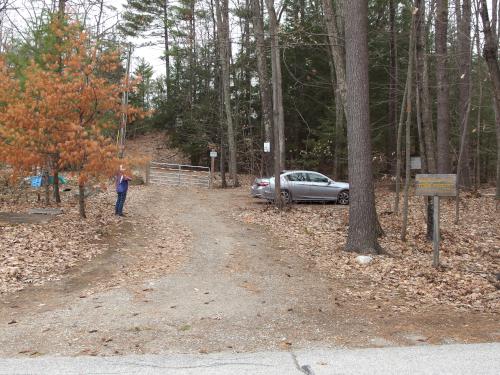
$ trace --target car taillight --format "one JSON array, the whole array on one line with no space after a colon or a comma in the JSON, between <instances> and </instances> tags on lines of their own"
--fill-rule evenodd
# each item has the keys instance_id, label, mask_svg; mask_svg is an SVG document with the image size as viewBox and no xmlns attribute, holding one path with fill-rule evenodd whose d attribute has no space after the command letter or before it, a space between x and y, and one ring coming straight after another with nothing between
<instances>
[{"instance_id":1,"label":"car taillight","mask_svg":"<svg viewBox=\"0 0 500 375\"><path fill-rule=\"evenodd\" d=\"M258 185L256 186L262 186L260 187L267 186L270 184L267 182L260 182L256 184Z\"/></svg>"}]
</instances>

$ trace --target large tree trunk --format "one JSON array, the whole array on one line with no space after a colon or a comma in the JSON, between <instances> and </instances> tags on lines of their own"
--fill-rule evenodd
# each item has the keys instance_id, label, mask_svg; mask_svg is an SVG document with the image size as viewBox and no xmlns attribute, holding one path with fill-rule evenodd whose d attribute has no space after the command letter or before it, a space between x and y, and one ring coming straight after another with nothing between
<instances>
[{"instance_id":1,"label":"large tree trunk","mask_svg":"<svg viewBox=\"0 0 500 375\"><path fill-rule=\"evenodd\" d=\"M484 57L487 63L493 87L494 99L495 119L496 125L497 147L496 196L496 200L500 200L500 69L498 59L498 45L491 27L486 0L480 0L480 4L481 6L480 11L483 24L483 31L485 39L484 49L483 51Z\"/></svg>"},{"instance_id":2,"label":"large tree trunk","mask_svg":"<svg viewBox=\"0 0 500 375\"><path fill-rule=\"evenodd\" d=\"M463 138L464 142L463 152L460 165L456 165L460 170L460 176L459 185L467 189L472 188L472 182L470 164L470 145L469 122L465 121L467 109L471 94L470 87L471 61L471 40L470 36L471 30L471 5L470 0L463 0L460 7L460 0L456 0L456 8L458 28L458 48L459 74L458 78L459 96L458 121L460 125L460 135L465 134Z\"/></svg>"},{"instance_id":3,"label":"large tree trunk","mask_svg":"<svg viewBox=\"0 0 500 375\"><path fill-rule=\"evenodd\" d=\"M269 15L269 28L271 43L272 82L273 98L273 106L274 162L275 192L275 204L280 210L283 206L283 200L281 196L281 189L280 176L284 166L283 152L280 147L284 147L284 140L281 139L282 134L281 130L284 126L282 88L282 83L279 42L278 33L278 23L273 0L266 0L266 4Z\"/></svg>"},{"instance_id":4,"label":"large tree trunk","mask_svg":"<svg viewBox=\"0 0 500 375\"><path fill-rule=\"evenodd\" d=\"M449 87L447 71L447 39L448 17L448 0L437 0L437 10L435 44L436 44L436 70L437 92L437 172L443 174L451 173L450 150L449 144L450 138L449 94Z\"/></svg>"},{"instance_id":5,"label":"large tree trunk","mask_svg":"<svg viewBox=\"0 0 500 375\"><path fill-rule=\"evenodd\" d=\"M230 49L229 26L228 0L215 0L217 19L218 39L219 43L220 59L222 74L222 81L227 129L229 152L229 169L230 177L233 182L233 187L239 186L237 171L237 161L236 146L231 102L230 81Z\"/></svg>"},{"instance_id":6,"label":"large tree trunk","mask_svg":"<svg viewBox=\"0 0 500 375\"><path fill-rule=\"evenodd\" d=\"M257 70L259 78L259 85L262 111L262 115L261 119L264 131L264 141L271 143L272 139L272 104L271 89L269 83L269 76L267 67L265 46L263 17L260 0L251 0L253 29L254 30L256 45L256 50ZM272 167L272 162L271 153L266 152L263 157L264 161L264 170L267 176L271 175Z\"/></svg>"},{"instance_id":7,"label":"large tree trunk","mask_svg":"<svg viewBox=\"0 0 500 375\"><path fill-rule=\"evenodd\" d=\"M378 223L376 210L372 167L369 96L368 59L368 3L363 0L352 0L345 3L347 17L345 23L346 63L346 85L348 152L348 163L350 191L349 229L346 250L364 253L381 253L381 248L377 240Z\"/></svg>"}]
</instances>

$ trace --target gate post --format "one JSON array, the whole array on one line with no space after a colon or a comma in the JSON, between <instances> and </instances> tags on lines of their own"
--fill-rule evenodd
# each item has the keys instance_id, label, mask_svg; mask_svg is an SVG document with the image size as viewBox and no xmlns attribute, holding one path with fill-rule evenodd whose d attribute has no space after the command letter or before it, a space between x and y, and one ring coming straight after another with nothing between
<instances>
[{"instance_id":1,"label":"gate post","mask_svg":"<svg viewBox=\"0 0 500 375\"><path fill-rule=\"evenodd\" d=\"M150 174L151 166L151 162L148 162L146 165L146 185L149 185L150 183Z\"/></svg>"}]
</instances>

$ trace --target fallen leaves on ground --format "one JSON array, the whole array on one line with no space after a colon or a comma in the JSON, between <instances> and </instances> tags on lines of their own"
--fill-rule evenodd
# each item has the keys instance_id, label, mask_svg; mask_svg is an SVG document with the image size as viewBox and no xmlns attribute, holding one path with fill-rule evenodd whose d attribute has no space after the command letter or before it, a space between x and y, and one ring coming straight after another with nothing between
<instances>
[{"instance_id":1,"label":"fallen leaves on ground","mask_svg":"<svg viewBox=\"0 0 500 375\"><path fill-rule=\"evenodd\" d=\"M109 250L120 252L123 264L117 265L114 277L109 277L92 284L87 293L107 287L124 284L130 281L149 279L174 270L176 266L182 262L190 242L190 232L174 222L172 217L161 210L162 205L151 201L148 187L132 186L124 208L132 214L123 220L114 216L114 206L116 195L112 188L89 197L86 202L87 219L80 219L76 199L71 193L63 196L62 213L46 223L38 224L0 224L0 294L22 289L28 285L40 285L51 280L58 280L76 265L80 265ZM43 207L43 203L35 201L35 197L32 193L27 199L4 201L0 204L0 211L25 212L32 207Z\"/></svg>"},{"instance_id":2,"label":"fallen leaves on ground","mask_svg":"<svg viewBox=\"0 0 500 375\"><path fill-rule=\"evenodd\" d=\"M500 271L500 215L495 210L495 199L490 195L463 195L461 202L461 216L459 224L455 224L455 201L451 199L441 199L441 265L439 269L432 268L432 243L426 240L425 206L423 197L410 198L409 221L406 243L400 240L402 216L392 212L394 193L380 187L376 192L379 218L386 235L379 240L387 254L375 256L370 265L359 265L355 260L356 254L342 251L347 239L349 207L331 204L293 204L290 209L283 212L276 211L273 206L257 204L242 209L234 214L243 222L266 226L275 236L283 251L289 255L302 257L313 262L316 268L334 278L343 280L346 286L346 292L350 297L365 300L375 309L385 301L391 301L394 310L407 311L425 306L444 304L467 310L498 312L500 308L500 293L497 276Z\"/></svg>"},{"instance_id":3,"label":"fallen leaves on ground","mask_svg":"<svg viewBox=\"0 0 500 375\"><path fill-rule=\"evenodd\" d=\"M56 280L69 269L80 262L89 260L109 248L102 240L107 233L107 228L117 220L111 215L112 207L109 202L111 192L103 192L90 197L87 201L87 219L83 220L79 218L78 209L76 198L69 194L63 197L64 201L60 206L63 210L63 214L55 216L48 223L34 224L21 224L13 225L5 223L0 223L0 235L2 239L0 243L0 294L21 289L29 284L39 285L48 280ZM14 212L24 212L33 207L42 207L42 203L23 199L19 202L4 202L0 206L0 210ZM33 199L33 194L28 197Z\"/></svg>"}]
</instances>

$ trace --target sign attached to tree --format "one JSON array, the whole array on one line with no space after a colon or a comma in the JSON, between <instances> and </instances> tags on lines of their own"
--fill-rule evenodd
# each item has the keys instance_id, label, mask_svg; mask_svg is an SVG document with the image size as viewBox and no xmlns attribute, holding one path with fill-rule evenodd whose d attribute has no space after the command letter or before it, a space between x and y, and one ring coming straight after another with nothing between
<instances>
[{"instance_id":1,"label":"sign attached to tree","mask_svg":"<svg viewBox=\"0 0 500 375\"><path fill-rule=\"evenodd\" d=\"M434 208L433 213L433 230L433 267L439 267L439 255L440 233L439 227L440 221L439 219L440 215L440 207L439 196L456 196L457 192L456 185L456 174L417 174L415 179L416 185L416 189L415 194L422 196L433 196L433 204Z\"/></svg>"},{"instance_id":2,"label":"sign attached to tree","mask_svg":"<svg viewBox=\"0 0 500 375\"><path fill-rule=\"evenodd\" d=\"M415 181L416 187L415 194L421 196L456 196L456 174L417 174Z\"/></svg>"},{"instance_id":3,"label":"sign attached to tree","mask_svg":"<svg viewBox=\"0 0 500 375\"><path fill-rule=\"evenodd\" d=\"M269 153L271 150L270 142L264 142L264 152Z\"/></svg>"},{"instance_id":4,"label":"sign attached to tree","mask_svg":"<svg viewBox=\"0 0 500 375\"><path fill-rule=\"evenodd\" d=\"M418 157L411 157L410 162L412 171L413 170L418 170L422 168L421 165L421 157L417 156Z\"/></svg>"}]
</instances>

